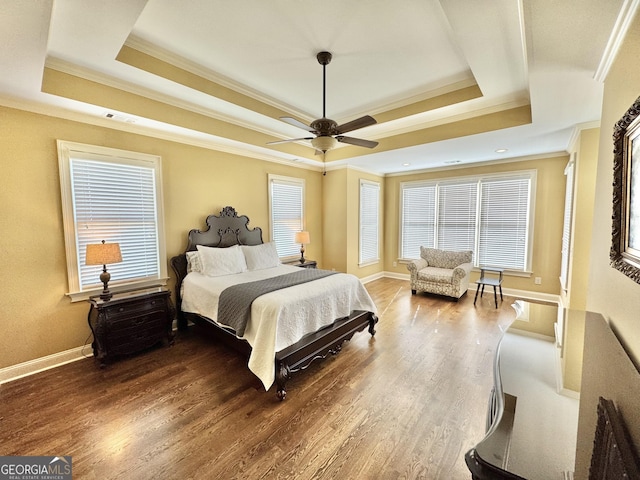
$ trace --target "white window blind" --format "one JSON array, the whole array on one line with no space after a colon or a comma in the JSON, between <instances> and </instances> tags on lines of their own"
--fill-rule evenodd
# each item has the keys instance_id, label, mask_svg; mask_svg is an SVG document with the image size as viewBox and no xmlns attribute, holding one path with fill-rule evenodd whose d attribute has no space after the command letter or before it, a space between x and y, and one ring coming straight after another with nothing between
<instances>
[{"instance_id":1,"label":"white window blind","mask_svg":"<svg viewBox=\"0 0 640 480\"><path fill-rule=\"evenodd\" d=\"M379 261L379 215L380 193L380 187L379 183L360 180L360 224L359 259L359 264L373 263Z\"/></svg>"},{"instance_id":2,"label":"white window blind","mask_svg":"<svg viewBox=\"0 0 640 480\"><path fill-rule=\"evenodd\" d=\"M571 242L571 233L573 214L574 177L575 163L573 158L565 169L566 180L564 214L561 257L561 273L560 277L561 287L566 292L568 288L568 277Z\"/></svg>"},{"instance_id":3,"label":"white window blind","mask_svg":"<svg viewBox=\"0 0 640 480\"><path fill-rule=\"evenodd\" d=\"M474 266L491 266L526 272L530 267L530 237L532 233L530 214L535 171L526 171L521 173L479 177L469 177L431 182L410 182L401 184L401 235L400 256L405 259L420 258L420 246L440 248L446 250L472 250L474 254Z\"/></svg>"},{"instance_id":4,"label":"white window blind","mask_svg":"<svg viewBox=\"0 0 640 480\"><path fill-rule=\"evenodd\" d=\"M478 264L482 266L493 266L516 270L523 269L526 264L527 246L528 239L527 235L529 220L530 178L511 177L493 180L485 180L481 182L480 233L478 255Z\"/></svg>"},{"instance_id":5,"label":"white window blind","mask_svg":"<svg viewBox=\"0 0 640 480\"><path fill-rule=\"evenodd\" d=\"M472 250L475 254L476 231L477 181L469 183L443 184L438 187L437 230L437 248L445 250Z\"/></svg>"},{"instance_id":6,"label":"white window blind","mask_svg":"<svg viewBox=\"0 0 640 480\"><path fill-rule=\"evenodd\" d=\"M420 246L433 248L435 244L435 225L436 185L414 184L404 184L401 190L402 214L401 245L400 258L420 258Z\"/></svg>"},{"instance_id":7,"label":"white window blind","mask_svg":"<svg viewBox=\"0 0 640 480\"><path fill-rule=\"evenodd\" d=\"M98 278L102 267L84 265L87 244L98 243L103 239L108 243L119 243L122 254L123 262L108 266L114 283L136 279L158 278L159 268L157 226L155 207L155 185L154 170L148 167L119 164L114 162L92 161L71 158L71 173L73 186L75 220L77 227L76 238L79 254L80 290L101 285Z\"/></svg>"},{"instance_id":8,"label":"white window blind","mask_svg":"<svg viewBox=\"0 0 640 480\"><path fill-rule=\"evenodd\" d=\"M99 278L102 266L85 266L86 246L103 241L107 243L119 243L123 262L106 266L111 274L110 287L159 285L166 282L165 254L162 213L161 166L160 157L106 148L59 141L60 168L70 293L73 299L83 299L77 293L92 294L103 288Z\"/></svg>"},{"instance_id":9,"label":"white window blind","mask_svg":"<svg viewBox=\"0 0 640 480\"><path fill-rule=\"evenodd\" d=\"M271 238L275 243L279 258L300 257L300 245L295 243L295 233L304 230L304 211L303 207L304 195L304 180L294 178L269 175L270 195Z\"/></svg>"}]
</instances>

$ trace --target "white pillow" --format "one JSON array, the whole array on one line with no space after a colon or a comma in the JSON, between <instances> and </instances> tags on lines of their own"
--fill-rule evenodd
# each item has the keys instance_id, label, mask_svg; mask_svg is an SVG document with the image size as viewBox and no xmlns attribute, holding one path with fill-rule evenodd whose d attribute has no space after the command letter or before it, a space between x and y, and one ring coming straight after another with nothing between
<instances>
[{"instance_id":1,"label":"white pillow","mask_svg":"<svg viewBox=\"0 0 640 480\"><path fill-rule=\"evenodd\" d=\"M236 245L226 248L217 248L198 245L197 247L202 265L203 269L202 273L212 277L232 274L241 273L247 270L245 258L240 247Z\"/></svg>"},{"instance_id":2,"label":"white pillow","mask_svg":"<svg viewBox=\"0 0 640 480\"><path fill-rule=\"evenodd\" d=\"M200 255L198 251L190 251L186 253L187 265L187 273L193 272L202 273L203 271L202 263L200 259Z\"/></svg>"},{"instance_id":3,"label":"white pillow","mask_svg":"<svg viewBox=\"0 0 640 480\"><path fill-rule=\"evenodd\" d=\"M281 264L274 241L262 244L253 246L247 246L245 245L241 246L246 262L249 271L275 267Z\"/></svg>"}]
</instances>

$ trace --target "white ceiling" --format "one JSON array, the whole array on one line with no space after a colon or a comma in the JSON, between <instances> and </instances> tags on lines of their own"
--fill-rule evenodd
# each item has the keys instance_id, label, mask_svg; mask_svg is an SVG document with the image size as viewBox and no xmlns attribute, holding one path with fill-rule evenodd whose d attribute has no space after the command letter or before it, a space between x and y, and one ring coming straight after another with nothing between
<instances>
[{"instance_id":1,"label":"white ceiling","mask_svg":"<svg viewBox=\"0 0 640 480\"><path fill-rule=\"evenodd\" d=\"M185 106L208 116L280 139L306 136L307 132L222 97L207 94L115 60L125 44L280 109L308 124L322 115L322 69L314 55L323 49L333 53L333 60L327 67L327 116L343 123L366 114L377 115L477 82L482 97L386 121L348 134L378 141L380 148L359 150L356 156L330 164L346 164L383 174L442 167L456 162L467 164L565 152L578 126L600 121L603 84L594 78L619 19L629 15L629 0L395 0L326 0L319 2L296 0L189 1L149 0L0 0L0 104L194 143L216 149L243 152L269 160L321 165L311 146L303 157L284 148L230 138L161 122L152 117L96 105L41 92L44 65L174 105ZM531 103L531 124L440 141L384 147L386 138ZM103 119L108 110L131 122Z\"/></svg>"}]
</instances>

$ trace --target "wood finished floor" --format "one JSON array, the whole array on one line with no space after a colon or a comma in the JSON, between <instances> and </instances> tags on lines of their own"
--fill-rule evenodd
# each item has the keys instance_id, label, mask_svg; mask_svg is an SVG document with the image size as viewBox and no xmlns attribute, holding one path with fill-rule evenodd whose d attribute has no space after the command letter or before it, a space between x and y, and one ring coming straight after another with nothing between
<instances>
[{"instance_id":1,"label":"wood finished floor","mask_svg":"<svg viewBox=\"0 0 640 480\"><path fill-rule=\"evenodd\" d=\"M378 306L380 322L374 339L366 332L358 333L339 355L314 364L287 383L287 400L278 402L273 389L266 393L238 354L219 345L196 329L177 337L174 347L161 347L115 363L100 371L89 358L0 386L0 455L72 455L74 479L442 479L470 479L463 454L483 437L487 399L492 385L493 358L502 330L514 319L513 298L506 296L497 310L487 292L474 308L472 291L457 302L422 294L411 296L408 280L380 279L365 285Z\"/></svg>"}]
</instances>

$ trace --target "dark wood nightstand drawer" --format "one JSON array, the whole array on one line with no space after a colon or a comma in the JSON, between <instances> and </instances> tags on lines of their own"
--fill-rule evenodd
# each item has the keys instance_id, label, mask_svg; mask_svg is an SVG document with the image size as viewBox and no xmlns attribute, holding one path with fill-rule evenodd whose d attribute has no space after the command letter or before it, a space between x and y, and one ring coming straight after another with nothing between
<instances>
[{"instance_id":1,"label":"dark wood nightstand drawer","mask_svg":"<svg viewBox=\"0 0 640 480\"><path fill-rule=\"evenodd\" d=\"M129 318L122 318L107 325L106 330L107 335L111 338L127 337L142 332L161 332L165 329L167 324L166 317L166 312L162 311L158 311Z\"/></svg>"},{"instance_id":2,"label":"dark wood nightstand drawer","mask_svg":"<svg viewBox=\"0 0 640 480\"><path fill-rule=\"evenodd\" d=\"M140 291L115 294L110 301L97 298L90 299L91 307L88 319L94 338L93 346L94 355L102 368L114 355L131 354L150 347L165 340L171 345L173 341L172 323L175 313L170 297L170 292L162 288L155 288Z\"/></svg>"},{"instance_id":3,"label":"dark wood nightstand drawer","mask_svg":"<svg viewBox=\"0 0 640 480\"><path fill-rule=\"evenodd\" d=\"M153 346L161 342L166 338L166 334L159 332L152 334L146 332L138 331L127 337L117 338L106 338L106 346L110 355L122 355L135 353L139 351Z\"/></svg>"},{"instance_id":4,"label":"dark wood nightstand drawer","mask_svg":"<svg viewBox=\"0 0 640 480\"><path fill-rule=\"evenodd\" d=\"M161 298L150 298L147 300L138 300L128 303L123 303L123 302L106 309L106 315L113 321L117 321L120 319L126 319L138 314L155 310L158 311L166 311L166 299L159 297Z\"/></svg>"}]
</instances>

